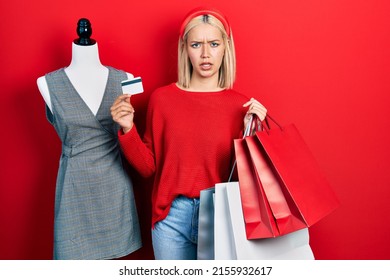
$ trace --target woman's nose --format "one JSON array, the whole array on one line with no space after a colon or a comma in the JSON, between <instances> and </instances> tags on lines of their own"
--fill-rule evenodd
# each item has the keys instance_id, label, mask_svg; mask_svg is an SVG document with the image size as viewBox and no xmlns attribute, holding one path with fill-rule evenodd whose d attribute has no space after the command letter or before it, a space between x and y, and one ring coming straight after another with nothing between
<instances>
[{"instance_id":1,"label":"woman's nose","mask_svg":"<svg viewBox=\"0 0 390 280\"><path fill-rule=\"evenodd\" d=\"M202 51L201 56L202 58L206 58L209 57L209 48L208 44L202 44Z\"/></svg>"}]
</instances>

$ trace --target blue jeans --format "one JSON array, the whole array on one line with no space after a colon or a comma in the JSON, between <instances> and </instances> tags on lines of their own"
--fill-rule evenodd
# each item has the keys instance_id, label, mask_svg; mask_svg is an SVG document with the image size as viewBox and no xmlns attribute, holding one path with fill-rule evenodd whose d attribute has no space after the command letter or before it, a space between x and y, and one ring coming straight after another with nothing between
<instances>
[{"instance_id":1,"label":"blue jeans","mask_svg":"<svg viewBox=\"0 0 390 280\"><path fill-rule=\"evenodd\" d=\"M195 199L182 196L178 196L172 203L168 216L163 220L157 222L152 230L152 238L154 254L156 260L193 260L197 259L198 220L199 212L199 199Z\"/></svg>"}]
</instances>

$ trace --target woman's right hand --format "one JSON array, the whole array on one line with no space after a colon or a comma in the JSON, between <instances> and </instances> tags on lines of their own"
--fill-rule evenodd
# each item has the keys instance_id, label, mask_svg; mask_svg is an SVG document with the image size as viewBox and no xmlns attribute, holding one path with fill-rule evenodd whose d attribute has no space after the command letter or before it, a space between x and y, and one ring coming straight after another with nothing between
<instances>
[{"instance_id":1,"label":"woman's right hand","mask_svg":"<svg viewBox=\"0 0 390 280\"><path fill-rule=\"evenodd\" d=\"M133 122L135 110L134 109L130 102L131 95L127 94L121 94L115 101L111 107L110 109L111 111L111 115L114 121L120 125L123 130L124 133L126 133L132 129L134 123Z\"/></svg>"}]
</instances>

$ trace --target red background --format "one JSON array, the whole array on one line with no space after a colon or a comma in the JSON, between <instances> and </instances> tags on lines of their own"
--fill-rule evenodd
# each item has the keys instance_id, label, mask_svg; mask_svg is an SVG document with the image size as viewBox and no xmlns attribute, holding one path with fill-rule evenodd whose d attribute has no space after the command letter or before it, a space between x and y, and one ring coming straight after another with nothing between
<instances>
[{"instance_id":1,"label":"red background","mask_svg":"<svg viewBox=\"0 0 390 280\"><path fill-rule=\"evenodd\" d=\"M69 65L71 57L71 43L76 37L76 24L79 18L86 17L92 21L93 36L98 42L102 63L143 77L145 92L133 99L137 110L137 123L142 126L149 95L154 88L176 80L176 56L177 30L184 15L190 9L199 5L213 6L225 12L232 25L237 47L238 69L236 89L261 101L281 124L295 123L311 149L342 203L340 208L310 229L312 248L317 259L390 259L388 202L390 197L390 174L388 160L390 156L389 110L390 22L390 2L386 0L330 0L324 1L270 0L253 0L229 2L224 0L196 1L119 1L74 1L24 0L18 1L2 1L0 5L0 52L1 72L0 117L2 125L0 149L0 259L52 259L54 191L61 146L54 129L45 119L44 102L37 88L36 79L48 72ZM153 259L150 241L150 182L143 180L130 170L133 175L143 234L144 248L126 258L131 259Z\"/></svg>"}]
</instances>

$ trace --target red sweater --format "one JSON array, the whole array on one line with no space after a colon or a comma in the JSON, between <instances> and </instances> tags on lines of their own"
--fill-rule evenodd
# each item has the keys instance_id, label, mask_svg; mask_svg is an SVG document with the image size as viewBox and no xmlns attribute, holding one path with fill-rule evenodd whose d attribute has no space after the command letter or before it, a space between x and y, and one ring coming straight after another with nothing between
<instances>
[{"instance_id":1,"label":"red sweater","mask_svg":"<svg viewBox=\"0 0 390 280\"><path fill-rule=\"evenodd\" d=\"M233 139L239 138L243 127L243 119L247 109L242 106L249 99L233 90L225 90L218 92L190 92L181 90L174 83L155 90L150 97L147 114L145 134L142 141L135 126L126 135L119 131L119 140L126 159L144 178L155 174L152 195L152 227L158 221L163 219L167 216L172 202L177 196L182 195L192 198L199 198L201 190L211 187L218 183L227 182L234 157Z\"/></svg>"}]
</instances>

